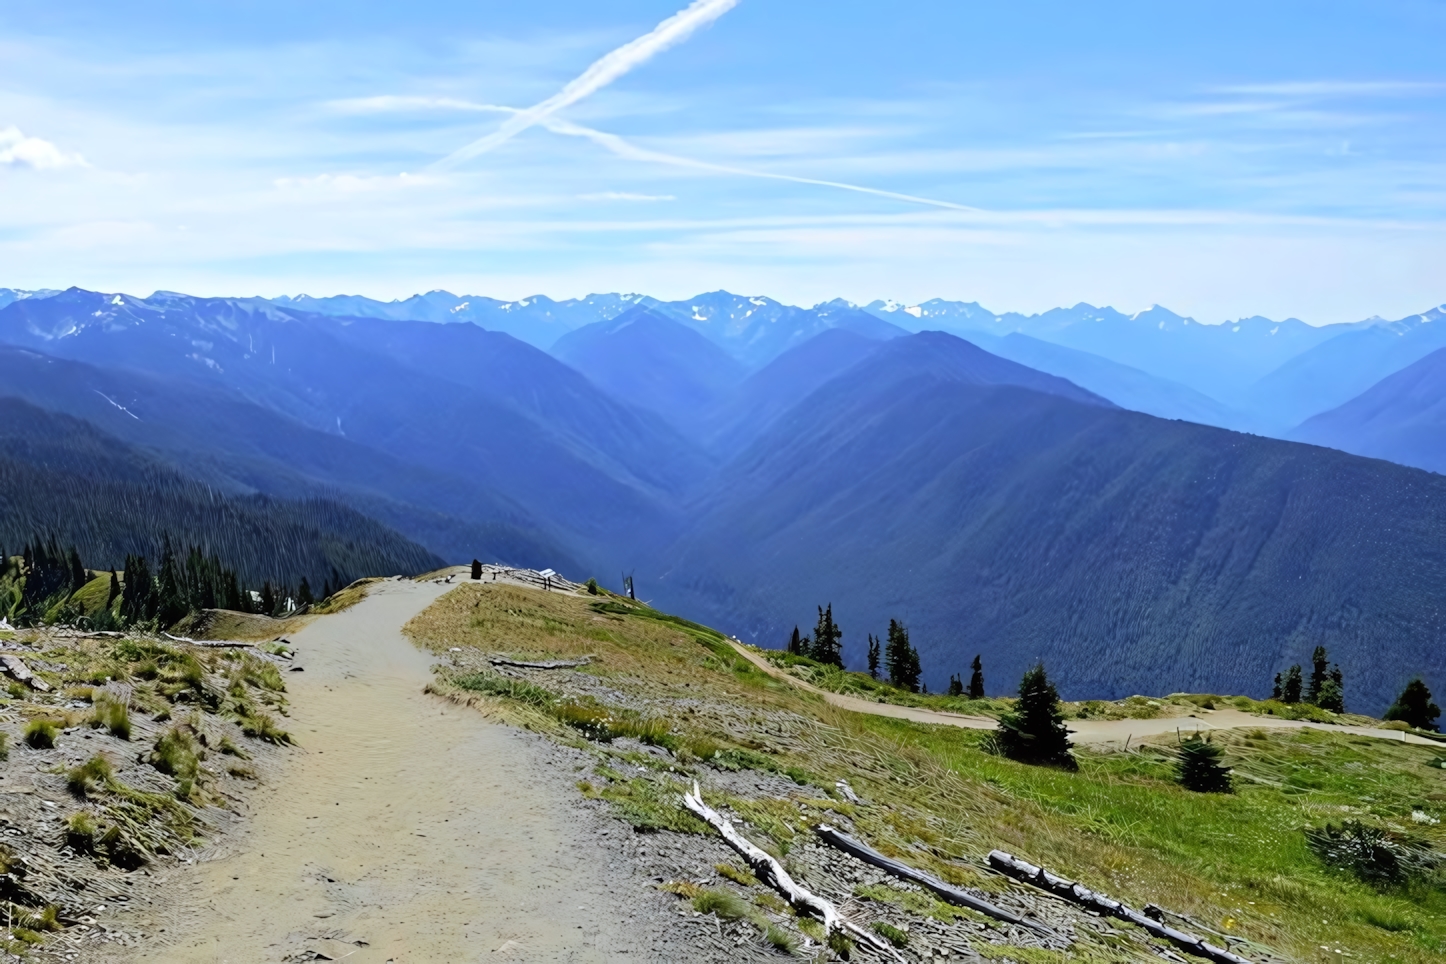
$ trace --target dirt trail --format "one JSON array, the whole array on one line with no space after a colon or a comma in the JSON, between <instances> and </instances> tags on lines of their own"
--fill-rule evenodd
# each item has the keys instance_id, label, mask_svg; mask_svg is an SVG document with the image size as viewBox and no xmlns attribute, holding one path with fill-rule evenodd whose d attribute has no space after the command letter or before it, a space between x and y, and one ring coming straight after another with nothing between
<instances>
[{"instance_id":1,"label":"dirt trail","mask_svg":"<svg viewBox=\"0 0 1446 964\"><path fill-rule=\"evenodd\" d=\"M1068 725L1075 742L1101 744L1175 733L1192 733L1196 730L1251 728L1297 729L1306 728L1368 736L1421 745L1440 746L1438 742L1404 732L1363 726L1322 724L1256 715L1233 709L1199 710L1197 716L1119 720L1069 720ZM992 729L998 724L991 718L876 702L824 690L789 674L742 645L733 642L734 648L752 663L772 676L819 695L828 703L850 711L926 723L942 724L973 729Z\"/></svg>"},{"instance_id":2,"label":"dirt trail","mask_svg":"<svg viewBox=\"0 0 1446 964\"><path fill-rule=\"evenodd\" d=\"M286 674L293 709L288 724L299 743L279 776L266 781L248 830L219 857L183 871L185 897L153 927L167 946L146 948L145 960L163 962L242 962L331 959L353 962L510 960L595 961L644 958L610 887L607 860L572 806L567 778L540 765L531 736L481 720L475 712L424 694L432 660L399 633L402 624L454 586L406 581L378 583L361 603L343 613L320 618L292 636L303 672Z\"/></svg>"}]
</instances>

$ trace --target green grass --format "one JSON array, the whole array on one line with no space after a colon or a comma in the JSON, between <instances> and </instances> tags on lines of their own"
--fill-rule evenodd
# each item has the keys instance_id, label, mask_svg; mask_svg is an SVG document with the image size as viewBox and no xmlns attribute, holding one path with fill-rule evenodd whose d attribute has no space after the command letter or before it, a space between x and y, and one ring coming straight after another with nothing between
<instances>
[{"instance_id":1,"label":"green grass","mask_svg":"<svg viewBox=\"0 0 1446 964\"><path fill-rule=\"evenodd\" d=\"M579 787L586 795L607 800L636 828L709 832L677 803L692 768L757 769L795 776L800 790L780 797L704 794L738 815L740 830L762 847L783 858L816 823L847 815L854 833L885 854L906 860L957 885L993 890L1017 887L983 870L983 857L993 847L1014 852L1139 907L1152 901L1291 959L1316 959L1323 943L1365 960L1425 964L1446 949L1446 895L1421 885L1378 888L1324 864L1308 846L1305 830L1348 819L1403 826L1446 853L1446 755L1440 750L1322 730L1234 730L1218 734L1238 792L1226 795L1195 795L1175 784L1173 736L1120 753L1078 748L1079 772L1032 767L983 752L985 732L852 714L752 667L718 633L615 598L566 597L509 587L462 586L411 622L407 632L442 653L454 645L558 657L594 655L584 674L648 707L651 717L574 694L567 673L548 677L551 690L479 673L469 690L554 735L611 732L614 724L666 720L652 735L673 757L632 753L600 741L590 745L604 762L619 757L644 768L641 774L603 763ZM1180 695L1071 705L1077 716L1183 716L1212 704L1247 708L1236 697ZM978 918L924 894L885 886L858 895L888 904L895 913L952 921ZM1120 938L1081 933L1070 959L1122 960ZM991 946L990 955L1021 961L1064 961L1068 955ZM833 797L833 781L844 777L872 805L855 808ZM1444 823L1418 823L1414 812Z\"/></svg>"}]
</instances>

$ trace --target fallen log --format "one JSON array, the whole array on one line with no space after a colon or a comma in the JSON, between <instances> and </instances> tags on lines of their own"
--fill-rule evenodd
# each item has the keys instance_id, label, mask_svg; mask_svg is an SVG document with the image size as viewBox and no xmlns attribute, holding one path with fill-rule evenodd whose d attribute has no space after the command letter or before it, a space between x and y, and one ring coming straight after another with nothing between
<instances>
[{"instance_id":1,"label":"fallen log","mask_svg":"<svg viewBox=\"0 0 1446 964\"><path fill-rule=\"evenodd\" d=\"M758 879L777 890L798 910L809 913L820 919L828 935L838 933L850 936L876 950L902 960L889 943L842 917L832 903L797 884L777 860L750 842L735 830L729 821L702 800L699 786L695 780L691 793L685 793L683 799L684 806L715 829L747 862Z\"/></svg>"},{"instance_id":2,"label":"fallen log","mask_svg":"<svg viewBox=\"0 0 1446 964\"><path fill-rule=\"evenodd\" d=\"M997 870L1016 879L1029 883L1057 896L1077 903L1097 912L1115 917L1137 925L1155 937L1168 941L1184 951L1223 964L1252 964L1248 960L1222 948L1209 944L1197 936L1167 926L1105 895L1094 892L1073 881L1058 876L1002 851L994 850L989 855L990 864Z\"/></svg>"},{"instance_id":3,"label":"fallen log","mask_svg":"<svg viewBox=\"0 0 1446 964\"><path fill-rule=\"evenodd\" d=\"M568 668L574 668L586 665L590 662L591 657L584 657L578 660L532 661L515 660L503 657L490 657L488 661L495 666L506 666L519 668L542 669L546 670Z\"/></svg>"},{"instance_id":4,"label":"fallen log","mask_svg":"<svg viewBox=\"0 0 1446 964\"><path fill-rule=\"evenodd\" d=\"M227 640L197 640L185 637L176 636L166 632L160 634L170 640L196 646L208 648L256 648L258 644L254 642Z\"/></svg>"},{"instance_id":5,"label":"fallen log","mask_svg":"<svg viewBox=\"0 0 1446 964\"><path fill-rule=\"evenodd\" d=\"M47 692L52 688L47 682L35 676L19 656L3 655L0 659L6 673L18 682L25 684L38 691Z\"/></svg>"},{"instance_id":6,"label":"fallen log","mask_svg":"<svg viewBox=\"0 0 1446 964\"><path fill-rule=\"evenodd\" d=\"M815 829L816 834L827 844L898 877L920 885L931 891L948 903L964 907L1009 924L1026 928L1047 937L1064 940L1060 935L1044 925L998 907L953 886L928 873L886 856L858 840L826 824L820 824Z\"/></svg>"}]
</instances>

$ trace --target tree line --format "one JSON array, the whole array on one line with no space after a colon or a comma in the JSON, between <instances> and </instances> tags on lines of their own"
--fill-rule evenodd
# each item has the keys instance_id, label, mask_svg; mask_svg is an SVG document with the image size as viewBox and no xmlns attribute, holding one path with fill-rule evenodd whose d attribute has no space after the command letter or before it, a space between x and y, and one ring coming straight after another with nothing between
<instances>
[{"instance_id":1,"label":"tree line","mask_svg":"<svg viewBox=\"0 0 1446 964\"><path fill-rule=\"evenodd\" d=\"M878 681L882 670L891 685L910 692L928 692L922 678L922 666L917 649L911 644L907 627L897 619L890 619L885 641L867 634L867 663L869 676ZM842 653L842 630L834 620L830 603L819 607L816 625L811 636L802 634L797 624L793 629L786 648L789 653L810 658L819 663L845 668ZM967 689L958 674L951 675L948 695L980 699L984 698L984 682L981 656L976 654L971 666L971 675Z\"/></svg>"},{"instance_id":2,"label":"tree line","mask_svg":"<svg viewBox=\"0 0 1446 964\"><path fill-rule=\"evenodd\" d=\"M183 553L176 553L168 536L164 537L161 557L155 566L145 555L127 553L122 570L110 569L103 600L99 591L86 600L77 595L98 576L107 575L107 570L87 570L75 546L63 550L54 536L25 543L18 555L9 556L0 547L0 615L18 625L51 622L73 623L83 620L94 630L134 627L169 628L190 613L208 609L223 609L278 617L309 607L318 600L306 575L294 587L264 579L257 588L248 588L232 568L193 545ZM334 568L323 580L322 599L346 584Z\"/></svg>"}]
</instances>

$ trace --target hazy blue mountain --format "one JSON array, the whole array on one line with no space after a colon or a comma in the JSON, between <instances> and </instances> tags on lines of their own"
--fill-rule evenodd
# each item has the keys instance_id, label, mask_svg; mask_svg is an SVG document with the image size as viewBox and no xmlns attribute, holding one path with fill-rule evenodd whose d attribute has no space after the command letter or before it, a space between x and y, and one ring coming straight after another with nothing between
<instances>
[{"instance_id":1,"label":"hazy blue mountain","mask_svg":"<svg viewBox=\"0 0 1446 964\"><path fill-rule=\"evenodd\" d=\"M46 300L18 302L0 311L0 341L69 358L223 386L246 400L320 431L348 438L410 464L457 479L516 504L571 538L575 555L613 567L635 542L664 526L671 501L686 487L679 473L705 464L701 453L651 418L621 419L605 434L540 418L527 400L449 380L437 366L413 368L375 346L356 343L345 320L308 314L256 299L198 299L166 294L140 299L73 290ZM515 344L515 352L531 357L541 380L530 387L536 393L585 391L585 405L600 411L618 411L618 403L579 379L566 366L525 345ZM499 344L500 335L476 343L484 347ZM644 433L642 441L627 439L632 431ZM427 323L390 322L400 327Z\"/></svg>"},{"instance_id":2,"label":"hazy blue mountain","mask_svg":"<svg viewBox=\"0 0 1446 964\"><path fill-rule=\"evenodd\" d=\"M1105 398L1124 408L1169 419L1177 419L1241 431L1261 431L1255 419L1188 387L1109 360L1093 354L1053 344L1015 332L1002 337L983 333L970 333L963 336L992 353L1038 370L1064 378Z\"/></svg>"},{"instance_id":3,"label":"hazy blue mountain","mask_svg":"<svg viewBox=\"0 0 1446 964\"><path fill-rule=\"evenodd\" d=\"M1446 304L1392 323L1377 319L1345 327L1344 333L1292 359L1258 380L1249 390L1245 398L1254 411L1269 412L1281 422L1292 427L1317 414L1331 410L1355 398L1392 373L1401 370L1439 348L1446 347Z\"/></svg>"},{"instance_id":4,"label":"hazy blue mountain","mask_svg":"<svg viewBox=\"0 0 1446 964\"><path fill-rule=\"evenodd\" d=\"M655 299L635 294L592 294L583 298L558 301L540 295L512 301L469 295L460 296L439 290L401 300L382 302L358 296L338 296L315 298L304 295L271 299L276 305L329 316L439 322L468 322L490 330L506 333L537 348L546 350L561 336L584 325L611 318L639 304L652 305L657 303Z\"/></svg>"},{"instance_id":5,"label":"hazy blue mountain","mask_svg":"<svg viewBox=\"0 0 1446 964\"><path fill-rule=\"evenodd\" d=\"M82 421L43 410L14 398L0 398L0 546L12 552L33 539L54 537L62 547L77 546L86 565L93 568L121 567L128 552L158 557L167 538L183 553L189 545L217 555L253 587L267 580L295 587L304 576L318 589L327 581L343 584L364 575L426 572L443 560L366 516L328 499L286 500L223 494Z\"/></svg>"},{"instance_id":6,"label":"hazy blue mountain","mask_svg":"<svg viewBox=\"0 0 1446 964\"><path fill-rule=\"evenodd\" d=\"M915 329L938 327L965 335L978 332L1002 336L1015 333L1090 353L1190 388L1232 408L1244 410L1250 385L1292 358L1356 327L1348 325L1313 327L1293 318L1278 322L1257 316L1223 324L1203 324L1158 306L1132 315L1083 303L1028 316L1018 313L994 314L976 304L936 300L908 307L894 302L874 302L867 309L877 315ZM1281 431L1295 422L1268 418L1264 419ZM1260 420L1262 413L1252 409L1248 413Z\"/></svg>"},{"instance_id":7,"label":"hazy blue mountain","mask_svg":"<svg viewBox=\"0 0 1446 964\"><path fill-rule=\"evenodd\" d=\"M588 325L564 336L554 345L551 353L613 396L654 413L693 435L700 423L746 375L744 366L711 340L661 310L636 307L611 320Z\"/></svg>"},{"instance_id":8,"label":"hazy blue mountain","mask_svg":"<svg viewBox=\"0 0 1446 964\"><path fill-rule=\"evenodd\" d=\"M316 431L288 418L250 403L219 386L125 370L111 370L0 345L0 393L82 420L133 446L139 447L187 476L228 495L262 494L291 500L325 498L340 501L380 521L448 560L478 557L524 565L563 562L577 564L548 525L503 496L464 480L417 466L339 436Z\"/></svg>"},{"instance_id":9,"label":"hazy blue mountain","mask_svg":"<svg viewBox=\"0 0 1446 964\"><path fill-rule=\"evenodd\" d=\"M710 448L722 454L731 454L740 450L765 431L772 422L817 388L851 368L879 346L881 341L845 328L824 330L802 344L785 352L737 386L709 417L705 436Z\"/></svg>"},{"instance_id":10,"label":"hazy blue mountain","mask_svg":"<svg viewBox=\"0 0 1446 964\"><path fill-rule=\"evenodd\" d=\"M1043 659L1068 697L1176 691L1267 693L1273 674L1324 644L1344 668L1349 705L1379 712L1413 673L1446 679L1446 614L1435 602L1446 571L1446 478L1324 449L1123 411L1057 379L1037 391L1042 374L998 384L1009 363L944 334L925 334L889 342L794 406L725 467L695 504L694 524L674 543L649 594L748 639L779 646L795 623L808 625L816 605L831 601L844 631L847 660L861 666L865 633L881 633L891 616L908 623L934 689L981 651L992 692L1005 692L1036 659Z\"/></svg>"},{"instance_id":11,"label":"hazy blue mountain","mask_svg":"<svg viewBox=\"0 0 1446 964\"><path fill-rule=\"evenodd\" d=\"M1389 376L1346 404L1311 418L1291 433L1298 440L1446 474L1446 348L1442 348Z\"/></svg>"},{"instance_id":12,"label":"hazy blue mountain","mask_svg":"<svg viewBox=\"0 0 1446 964\"><path fill-rule=\"evenodd\" d=\"M46 289L30 290L21 290L6 288L0 288L0 309L18 300L49 297L59 293L55 290Z\"/></svg>"}]
</instances>

